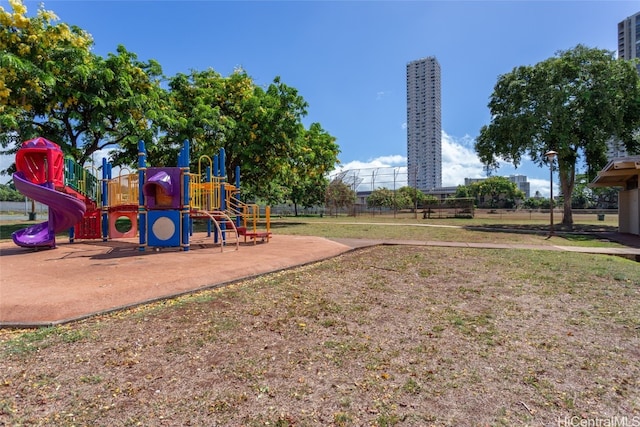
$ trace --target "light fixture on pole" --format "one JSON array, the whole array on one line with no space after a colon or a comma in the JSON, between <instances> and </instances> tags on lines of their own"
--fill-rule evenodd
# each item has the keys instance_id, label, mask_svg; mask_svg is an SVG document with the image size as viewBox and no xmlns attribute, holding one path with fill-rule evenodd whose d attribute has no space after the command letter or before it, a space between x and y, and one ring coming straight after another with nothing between
<instances>
[{"instance_id":1,"label":"light fixture on pole","mask_svg":"<svg viewBox=\"0 0 640 427\"><path fill-rule=\"evenodd\" d=\"M554 236L554 229L553 206L553 164L554 160L558 153L552 150L545 152L544 156L547 158L550 166L550 220L549 237Z\"/></svg>"}]
</instances>

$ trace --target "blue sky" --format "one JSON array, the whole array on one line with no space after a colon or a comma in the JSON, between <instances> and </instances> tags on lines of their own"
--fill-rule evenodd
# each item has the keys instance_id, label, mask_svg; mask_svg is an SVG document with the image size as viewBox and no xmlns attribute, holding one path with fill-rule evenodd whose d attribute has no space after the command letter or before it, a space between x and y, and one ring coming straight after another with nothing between
<instances>
[{"instance_id":1,"label":"blue sky","mask_svg":"<svg viewBox=\"0 0 640 427\"><path fill-rule=\"evenodd\" d=\"M336 138L341 150L342 169L374 167L406 165L406 94L405 67L409 61L434 55L442 67L443 186L463 184L465 177L482 177L484 172L473 150L473 141L482 126L489 123L488 101L498 77L520 65L531 65L579 44L616 51L617 47L617 22L640 11L640 2L634 1L239 1L93 1L44 0L44 7L55 12L62 22L78 26L92 34L95 42L94 53L105 56L121 44L144 60L156 59L167 76L212 68L226 76L237 67L243 67L258 84L267 85L278 75L284 83L296 88L309 104L305 123L318 122ZM537 190L546 197L549 192L549 171L527 162L515 170L505 163L497 175L522 174L528 176L533 194ZM30 15L38 9L39 1L25 1ZM7 0L0 0L0 7L9 8Z\"/></svg>"}]
</instances>

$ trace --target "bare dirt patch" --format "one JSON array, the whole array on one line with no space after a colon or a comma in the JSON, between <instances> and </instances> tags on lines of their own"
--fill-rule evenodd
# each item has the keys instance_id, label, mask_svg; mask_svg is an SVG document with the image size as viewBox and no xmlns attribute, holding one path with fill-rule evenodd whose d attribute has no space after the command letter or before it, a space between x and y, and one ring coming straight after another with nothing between
<instances>
[{"instance_id":1,"label":"bare dirt patch","mask_svg":"<svg viewBox=\"0 0 640 427\"><path fill-rule=\"evenodd\" d=\"M230 425L234 426L397 425L569 425L566 421L640 417L640 270L635 262L613 257L552 252L410 247L372 247L313 265L265 276L215 291L207 291L65 326L29 331L1 331L0 425Z\"/></svg>"}]
</instances>

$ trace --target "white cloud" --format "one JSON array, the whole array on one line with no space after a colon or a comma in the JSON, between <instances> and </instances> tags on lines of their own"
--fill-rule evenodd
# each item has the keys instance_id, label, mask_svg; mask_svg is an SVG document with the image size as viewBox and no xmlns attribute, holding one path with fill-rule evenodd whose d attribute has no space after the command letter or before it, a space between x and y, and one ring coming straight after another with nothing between
<instances>
[{"instance_id":1,"label":"white cloud","mask_svg":"<svg viewBox=\"0 0 640 427\"><path fill-rule=\"evenodd\" d=\"M370 159L366 161L354 160L343 164L330 175L333 176L340 171L354 171L348 175L348 180L361 182L358 186L359 191L369 190L374 187L398 188L407 184L407 172L406 165L407 159L404 155L394 154ZM449 186L464 185L465 178L481 178L486 176L483 166L476 154L473 146L474 142L473 138L467 135L457 138L442 131L442 186ZM549 197L549 181L529 176L526 178L530 184L530 195L534 196L537 190L542 197ZM515 174L526 174L526 170L517 170L506 163L495 175L504 176ZM556 191L557 184L553 190Z\"/></svg>"},{"instance_id":2,"label":"white cloud","mask_svg":"<svg viewBox=\"0 0 640 427\"><path fill-rule=\"evenodd\" d=\"M110 153L115 149L112 147L108 148L104 148L93 153L91 157L94 164L95 171L92 172L100 178L102 177L102 164L103 158L110 162ZM120 166L113 166L112 169L112 177L117 177L121 173L128 174L136 171L133 170L125 169L121 170ZM89 162L84 166L89 168Z\"/></svg>"},{"instance_id":3,"label":"white cloud","mask_svg":"<svg viewBox=\"0 0 640 427\"><path fill-rule=\"evenodd\" d=\"M442 158L443 186L455 186L464 184L464 178L475 178L483 176L483 167L473 149L473 141L471 137L467 136L457 139L444 132L442 134ZM381 168L397 168L401 166L402 172L406 174L406 166L407 160L406 156L397 154L368 159L367 161L355 160L340 165L338 171L351 170L361 170Z\"/></svg>"},{"instance_id":4,"label":"white cloud","mask_svg":"<svg viewBox=\"0 0 640 427\"><path fill-rule=\"evenodd\" d=\"M407 159L405 156L399 155L392 155L388 156L382 156L377 158L376 160L381 162L387 164L394 166L399 165L406 165Z\"/></svg>"},{"instance_id":5,"label":"white cloud","mask_svg":"<svg viewBox=\"0 0 640 427\"><path fill-rule=\"evenodd\" d=\"M464 185L464 178L476 178L483 177L483 166L475 153L473 146L473 139L467 135L457 140L443 131L442 136L442 186L451 186Z\"/></svg>"},{"instance_id":6,"label":"white cloud","mask_svg":"<svg viewBox=\"0 0 640 427\"><path fill-rule=\"evenodd\" d=\"M338 170L372 169L379 168L392 168L396 166L406 166L407 158L401 155L389 155L385 156L382 156L364 161L355 160L344 164L341 164Z\"/></svg>"},{"instance_id":7,"label":"white cloud","mask_svg":"<svg viewBox=\"0 0 640 427\"><path fill-rule=\"evenodd\" d=\"M533 178L528 178L527 180L530 184L530 197L534 197L537 191L539 192L541 197L546 198L550 197L550 182L549 180ZM559 187L554 183L554 200L559 193Z\"/></svg>"}]
</instances>

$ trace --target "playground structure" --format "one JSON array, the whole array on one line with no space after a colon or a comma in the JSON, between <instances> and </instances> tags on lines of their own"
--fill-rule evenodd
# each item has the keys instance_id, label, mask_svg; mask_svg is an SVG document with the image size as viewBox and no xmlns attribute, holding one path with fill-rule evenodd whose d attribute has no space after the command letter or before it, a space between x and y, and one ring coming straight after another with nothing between
<instances>
[{"instance_id":1,"label":"playground structure","mask_svg":"<svg viewBox=\"0 0 640 427\"><path fill-rule=\"evenodd\" d=\"M264 218L266 230L257 229L261 219L259 205L242 202L240 198L240 169L236 168L236 186L226 182L224 150L212 159L206 156L199 158L197 174L190 171L189 144L186 140L179 155L177 167L151 167L146 164L145 143L139 142L138 170L135 174L123 169L117 177L112 176L111 164L102 159L102 180L70 159L65 159L60 146L42 137L24 142L16 155L16 172L13 179L17 189L26 196L47 205L49 209L48 221L13 232L12 239L18 246L34 248L55 248L55 234L68 230L70 243L77 239L110 239L139 237L139 251L148 248L178 247L185 251L189 250L194 220L201 219L207 221L207 238L213 236L214 243L219 244L221 249L234 243L237 251L242 236L256 244L259 239L268 242L271 236L269 206L265 207ZM124 222L127 228L118 227Z\"/></svg>"}]
</instances>

